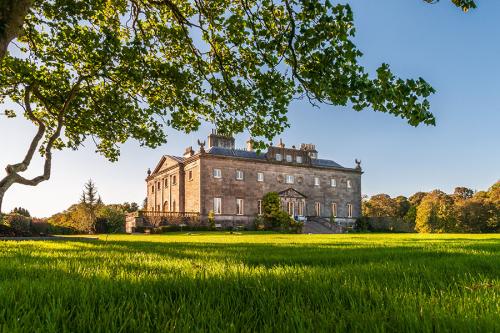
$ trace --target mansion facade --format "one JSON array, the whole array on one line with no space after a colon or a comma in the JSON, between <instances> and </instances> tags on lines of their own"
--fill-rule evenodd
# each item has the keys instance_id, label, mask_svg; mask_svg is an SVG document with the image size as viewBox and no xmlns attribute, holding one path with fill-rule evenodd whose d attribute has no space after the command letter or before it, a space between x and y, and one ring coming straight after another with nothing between
<instances>
[{"instance_id":1,"label":"mansion facade","mask_svg":"<svg viewBox=\"0 0 500 333\"><path fill-rule=\"evenodd\" d=\"M283 209L293 216L328 218L332 217L352 223L361 213L361 179L362 171L358 160L356 168L345 168L331 160L319 159L314 144L302 144L299 148L286 146L281 142L276 146L270 146L266 152L257 152L253 150L251 140L247 141L247 149L235 149L235 138L217 134L214 130L208 137L208 145L198 141L199 149L195 152L191 147L187 148L183 157L168 155L163 156L153 171L148 170L147 183L147 210L158 212L190 212L199 214L204 220L212 210L217 223L250 224L262 211L262 197L269 192L278 192L281 199Z\"/></svg>"}]
</instances>

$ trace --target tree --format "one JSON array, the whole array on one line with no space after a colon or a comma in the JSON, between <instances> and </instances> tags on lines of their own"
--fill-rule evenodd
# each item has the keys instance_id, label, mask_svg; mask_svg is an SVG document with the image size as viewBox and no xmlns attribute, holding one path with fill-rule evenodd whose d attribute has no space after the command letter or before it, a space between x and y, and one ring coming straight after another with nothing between
<instances>
[{"instance_id":1,"label":"tree","mask_svg":"<svg viewBox=\"0 0 500 333\"><path fill-rule=\"evenodd\" d=\"M456 187L454 190L454 192L453 197L457 200L464 200L472 198L474 194L474 191L471 189L464 187Z\"/></svg>"},{"instance_id":2,"label":"tree","mask_svg":"<svg viewBox=\"0 0 500 333\"><path fill-rule=\"evenodd\" d=\"M452 197L441 191L435 190L425 196L417 207L416 222L415 231L423 233L432 233L453 232L460 231L460 228L457 226L454 211L453 201Z\"/></svg>"},{"instance_id":3,"label":"tree","mask_svg":"<svg viewBox=\"0 0 500 333\"><path fill-rule=\"evenodd\" d=\"M97 219L97 212L103 205L102 201L100 197L97 193L97 189L94 182L90 178L84 186L84 188L80 202L80 204L86 212L85 217L81 217L87 220L85 224L89 226L89 232L94 232Z\"/></svg>"},{"instance_id":4,"label":"tree","mask_svg":"<svg viewBox=\"0 0 500 333\"><path fill-rule=\"evenodd\" d=\"M396 203L394 199L392 199L389 195L385 194L378 194L371 197L365 204L364 212L363 214L368 217L394 217L398 216L398 208Z\"/></svg>"},{"instance_id":5,"label":"tree","mask_svg":"<svg viewBox=\"0 0 500 333\"><path fill-rule=\"evenodd\" d=\"M24 208L20 207L17 207L12 210L12 213L21 215L30 218L28 217L32 217L31 216L28 210Z\"/></svg>"},{"instance_id":6,"label":"tree","mask_svg":"<svg viewBox=\"0 0 500 333\"><path fill-rule=\"evenodd\" d=\"M402 218L406 216L411 207L411 205L407 198L404 196L399 196L393 199L396 207L396 216Z\"/></svg>"},{"instance_id":7,"label":"tree","mask_svg":"<svg viewBox=\"0 0 500 333\"><path fill-rule=\"evenodd\" d=\"M126 203L122 204L123 210L128 213L135 212L139 210L139 207L137 203L135 202L130 203L128 202L124 202Z\"/></svg>"},{"instance_id":8,"label":"tree","mask_svg":"<svg viewBox=\"0 0 500 333\"><path fill-rule=\"evenodd\" d=\"M23 116L38 128L22 161L6 166L6 176L0 180L0 210L5 192L14 184L35 186L51 177L52 150L65 148L78 149L88 137L96 143L97 151L113 162L119 157L119 145L131 138L136 139L143 145L154 148L165 142L164 126L190 133L206 121L216 124L220 133L239 133L246 130L256 139L255 146L260 149L288 126L286 115L288 105L293 98L305 97L313 104L351 105L356 112L368 108L405 118L411 126L436 123L427 99L435 90L422 78L405 80L395 77L387 64L382 64L371 77L358 62L361 53L353 42L355 31L350 5L333 4L326 0L240 1L194 1L176 2L169 0L87 0L3 0L0 4L0 49L5 50L9 42L15 37L16 54L7 54L0 59L0 102L7 98L21 106ZM45 158L43 174L30 179L21 175L30 165L33 155L38 149ZM472 6L470 1L454 1L459 6ZM14 110L5 110L8 117L20 116Z\"/></svg>"}]
</instances>

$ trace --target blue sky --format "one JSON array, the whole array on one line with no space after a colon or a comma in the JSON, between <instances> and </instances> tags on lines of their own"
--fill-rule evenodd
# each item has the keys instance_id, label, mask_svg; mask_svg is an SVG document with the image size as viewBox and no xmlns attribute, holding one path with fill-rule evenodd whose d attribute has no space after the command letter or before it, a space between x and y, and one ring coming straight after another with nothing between
<instances>
[{"instance_id":1,"label":"blue sky","mask_svg":"<svg viewBox=\"0 0 500 333\"><path fill-rule=\"evenodd\" d=\"M357 113L347 108L326 106L317 109L304 102L297 102L291 105L289 115L291 127L281 135L286 144L315 143L320 157L334 160L345 166L354 166L354 158L361 159L365 172L362 183L362 193L369 195L381 193L410 195L417 191L427 191L438 188L450 192L458 185L480 190L488 187L500 178L500 20L500 1L480 1L478 9L465 14L451 5L449 0L442 0L439 4L429 5L420 0L349 0L353 8L357 30L356 44L365 53L361 61L371 72L383 62L389 63L396 74L404 78L423 77L436 88L437 93L431 97L432 111L437 117L437 127L410 127L404 120L368 110ZM16 206L24 206L35 216L47 216L65 209L79 199L84 182L91 177L96 182L99 192L106 203L130 201L142 202L145 196L145 179L147 167L153 168L163 154L182 154L186 146L196 146L196 139L206 137L211 126L203 126L199 132L187 135L169 129L168 143L155 150L139 147L135 141L124 144L119 162L111 163L95 153L91 142L78 151L63 151L54 153L53 172L51 179L34 188L15 185L8 191L4 200L4 212ZM35 131L34 126L22 119L10 120L0 117L0 167L21 160ZM43 171L42 159L33 159L29 175L37 175ZM237 138L237 144L242 147L248 137L240 134Z\"/></svg>"}]
</instances>

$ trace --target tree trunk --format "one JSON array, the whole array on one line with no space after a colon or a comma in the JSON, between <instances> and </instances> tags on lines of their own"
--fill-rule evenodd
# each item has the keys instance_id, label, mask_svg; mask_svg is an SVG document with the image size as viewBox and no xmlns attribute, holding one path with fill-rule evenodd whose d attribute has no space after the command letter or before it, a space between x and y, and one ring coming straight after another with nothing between
<instances>
[{"instance_id":1,"label":"tree trunk","mask_svg":"<svg viewBox=\"0 0 500 333\"><path fill-rule=\"evenodd\" d=\"M11 41L19 35L26 16L32 4L32 0L0 0L0 59L3 58Z\"/></svg>"},{"instance_id":2,"label":"tree trunk","mask_svg":"<svg viewBox=\"0 0 500 333\"><path fill-rule=\"evenodd\" d=\"M0 221L1 223L1 219L2 205L3 199L5 191L4 190L0 188Z\"/></svg>"}]
</instances>

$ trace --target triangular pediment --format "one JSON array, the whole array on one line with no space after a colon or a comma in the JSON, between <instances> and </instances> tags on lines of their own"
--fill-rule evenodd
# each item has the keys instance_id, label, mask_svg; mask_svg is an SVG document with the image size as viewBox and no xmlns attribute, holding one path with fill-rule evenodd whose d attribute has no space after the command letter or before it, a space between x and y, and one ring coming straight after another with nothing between
<instances>
[{"instance_id":1,"label":"triangular pediment","mask_svg":"<svg viewBox=\"0 0 500 333\"><path fill-rule=\"evenodd\" d=\"M182 162L182 158L174 156L168 155L167 155L162 156L162 157L152 173L153 175L161 171L171 167L179 164Z\"/></svg>"},{"instance_id":2,"label":"triangular pediment","mask_svg":"<svg viewBox=\"0 0 500 333\"><path fill-rule=\"evenodd\" d=\"M280 197L295 198L300 198L298 199L307 198L305 195L296 190L292 188L289 188L285 190L278 193Z\"/></svg>"}]
</instances>

